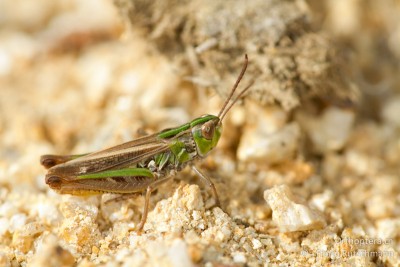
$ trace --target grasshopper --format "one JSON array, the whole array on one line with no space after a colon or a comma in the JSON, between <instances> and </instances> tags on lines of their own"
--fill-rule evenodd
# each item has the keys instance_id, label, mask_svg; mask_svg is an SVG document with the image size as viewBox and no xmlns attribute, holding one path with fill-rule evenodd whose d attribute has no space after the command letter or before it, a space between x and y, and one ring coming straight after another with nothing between
<instances>
[{"instance_id":1,"label":"grasshopper","mask_svg":"<svg viewBox=\"0 0 400 267\"><path fill-rule=\"evenodd\" d=\"M216 188L210 178L202 173L194 164L196 160L204 158L218 144L222 131L222 120L239 98L250 88L251 84L241 91L233 101L229 104L247 68L248 58L245 54L245 60L241 72L222 107L218 115L204 115L180 126L163 130L161 132L149 135L106 149L96 152L77 155L43 155L40 159L41 164L48 170L45 179L50 188L61 194L86 195L109 193L120 194L122 198L146 191L142 217L136 229L138 232L142 230L146 222L149 206L149 201L152 191L161 184L166 182L187 165L191 166L194 172L210 186L217 207L220 203Z\"/></svg>"}]
</instances>

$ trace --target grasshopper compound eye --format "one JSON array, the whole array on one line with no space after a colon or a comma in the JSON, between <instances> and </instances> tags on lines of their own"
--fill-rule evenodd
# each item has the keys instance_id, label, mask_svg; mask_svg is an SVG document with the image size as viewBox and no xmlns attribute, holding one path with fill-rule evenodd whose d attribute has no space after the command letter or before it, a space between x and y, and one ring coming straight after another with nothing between
<instances>
[{"instance_id":1,"label":"grasshopper compound eye","mask_svg":"<svg viewBox=\"0 0 400 267\"><path fill-rule=\"evenodd\" d=\"M201 130L202 137L203 137L208 140L210 140L212 139L214 135L215 125L212 123L209 122L202 125Z\"/></svg>"}]
</instances>

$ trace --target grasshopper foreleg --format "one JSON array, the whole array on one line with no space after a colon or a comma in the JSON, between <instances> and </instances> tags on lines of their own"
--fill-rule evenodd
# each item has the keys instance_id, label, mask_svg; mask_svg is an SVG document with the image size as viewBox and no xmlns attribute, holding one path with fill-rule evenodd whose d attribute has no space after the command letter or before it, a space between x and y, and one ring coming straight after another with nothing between
<instances>
[{"instance_id":1,"label":"grasshopper foreleg","mask_svg":"<svg viewBox=\"0 0 400 267\"><path fill-rule=\"evenodd\" d=\"M191 166L194 172L201 178L207 182L208 186L210 186L211 189L216 202L215 206L220 207L221 207L218 194L216 188L214 184L209 177L205 175L197 168L193 165Z\"/></svg>"}]
</instances>

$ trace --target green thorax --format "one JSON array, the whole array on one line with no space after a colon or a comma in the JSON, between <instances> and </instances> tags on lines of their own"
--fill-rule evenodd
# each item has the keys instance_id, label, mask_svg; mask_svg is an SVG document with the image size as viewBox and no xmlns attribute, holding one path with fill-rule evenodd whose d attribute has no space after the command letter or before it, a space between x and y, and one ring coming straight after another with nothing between
<instances>
[{"instance_id":1,"label":"green thorax","mask_svg":"<svg viewBox=\"0 0 400 267\"><path fill-rule=\"evenodd\" d=\"M155 164L157 169L174 168L182 166L198 157L205 157L217 144L221 134L222 128L218 117L213 115L205 115L195 119L190 122L174 128L164 130L157 135L160 138L169 140L170 146L170 150L162 153L154 157ZM202 133L202 128L204 124L215 125L215 130L213 133L212 138L206 138Z\"/></svg>"}]
</instances>

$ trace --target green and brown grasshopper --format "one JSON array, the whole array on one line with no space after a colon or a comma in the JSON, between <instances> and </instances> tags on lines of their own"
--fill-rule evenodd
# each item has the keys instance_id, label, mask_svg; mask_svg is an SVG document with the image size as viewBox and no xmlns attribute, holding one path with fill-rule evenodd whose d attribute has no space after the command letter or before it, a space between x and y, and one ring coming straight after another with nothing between
<instances>
[{"instance_id":1,"label":"green and brown grasshopper","mask_svg":"<svg viewBox=\"0 0 400 267\"><path fill-rule=\"evenodd\" d=\"M193 163L196 160L204 158L217 145L222 132L222 120L231 108L244 93L250 88L251 84L241 91L235 99L229 104L247 68L248 61L247 54L240 74L218 115L205 115L175 128L166 129L158 133L149 135L97 152L78 155L43 155L40 160L41 164L48 170L45 181L52 189L61 194L86 195L108 193L121 194L127 196L146 191L144 208L141 220L136 230L141 231L146 221L149 207L149 201L152 191L158 186L172 178L175 174L189 164L197 175L206 181L211 188L217 207L220 204L216 188L210 178L200 172Z\"/></svg>"}]
</instances>

